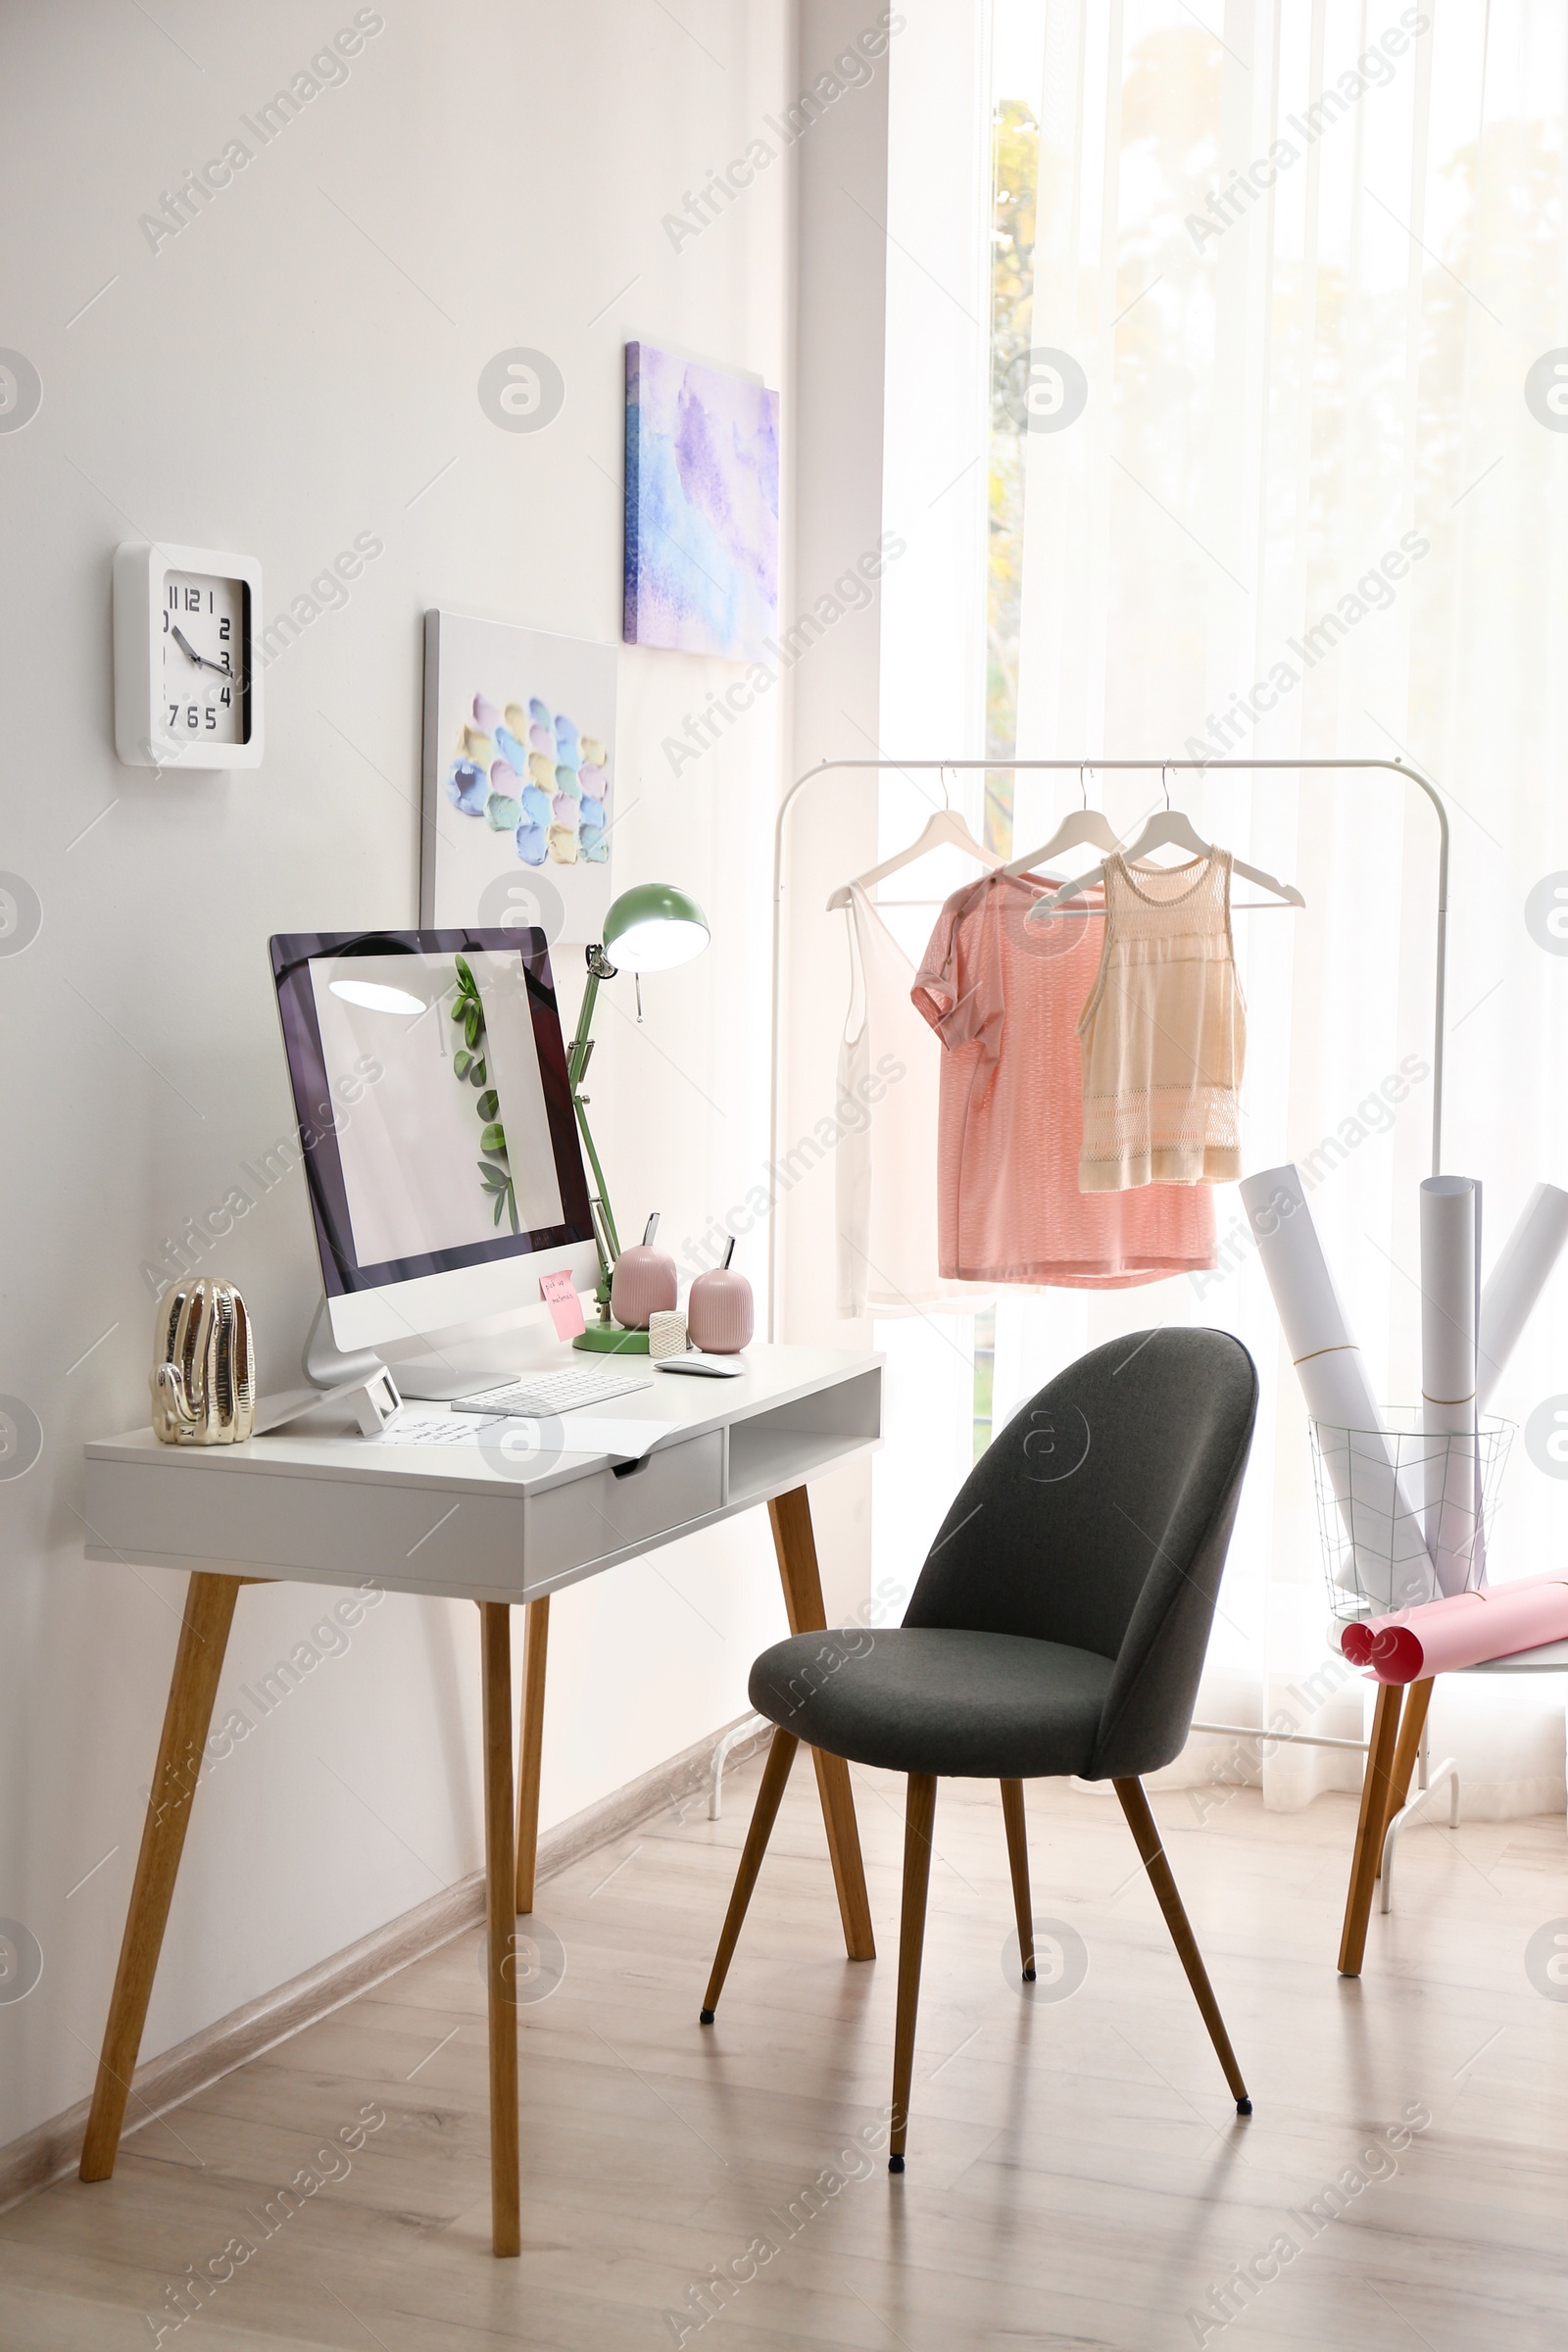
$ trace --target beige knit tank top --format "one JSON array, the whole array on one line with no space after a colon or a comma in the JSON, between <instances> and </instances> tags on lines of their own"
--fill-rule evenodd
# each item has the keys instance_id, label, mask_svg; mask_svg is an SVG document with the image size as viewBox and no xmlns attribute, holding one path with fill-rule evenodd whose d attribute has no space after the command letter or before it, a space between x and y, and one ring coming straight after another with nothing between
<instances>
[{"instance_id":1,"label":"beige knit tank top","mask_svg":"<svg viewBox=\"0 0 1568 2352\"><path fill-rule=\"evenodd\" d=\"M1118 853L1104 860L1105 922L1100 968L1080 1018L1084 1112L1079 1183L1083 1192L1127 1190L1152 1183L1198 1184L1233 1181L1241 1176L1238 1097L1246 1054L1245 1006L1235 964L1230 920L1231 856L1218 849L1177 867L1130 866Z\"/></svg>"}]
</instances>

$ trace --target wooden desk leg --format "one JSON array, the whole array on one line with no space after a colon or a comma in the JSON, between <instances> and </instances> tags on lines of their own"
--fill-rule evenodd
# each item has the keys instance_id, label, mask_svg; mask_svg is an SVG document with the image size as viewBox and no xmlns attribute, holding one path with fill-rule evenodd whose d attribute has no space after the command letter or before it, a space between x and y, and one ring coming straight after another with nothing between
<instances>
[{"instance_id":1,"label":"wooden desk leg","mask_svg":"<svg viewBox=\"0 0 1568 2352\"><path fill-rule=\"evenodd\" d=\"M243 1579L202 1572L190 1574L164 1724L79 2167L83 2181L106 2180L112 2176L220 1678L238 1590Z\"/></svg>"},{"instance_id":2,"label":"wooden desk leg","mask_svg":"<svg viewBox=\"0 0 1568 2352\"><path fill-rule=\"evenodd\" d=\"M1381 1848L1389 1812L1392 1770L1403 1691L1402 1686L1381 1685L1378 1690L1370 1746L1366 1766L1338 1966L1340 1973L1352 1977L1360 1974Z\"/></svg>"},{"instance_id":3,"label":"wooden desk leg","mask_svg":"<svg viewBox=\"0 0 1568 2352\"><path fill-rule=\"evenodd\" d=\"M510 1605L480 1601L487 1906L487 1958L493 2253L499 2257L520 2254L519 2123L514 1922L515 1864L513 1824L512 1718Z\"/></svg>"},{"instance_id":4,"label":"wooden desk leg","mask_svg":"<svg viewBox=\"0 0 1568 2352\"><path fill-rule=\"evenodd\" d=\"M845 1760L811 1749L848 1953L851 1960L873 1960L875 1948L849 1769ZM826 1621L808 1493L804 1485L774 1498L767 1504L791 1634L825 1630Z\"/></svg>"},{"instance_id":5,"label":"wooden desk leg","mask_svg":"<svg viewBox=\"0 0 1568 2352\"><path fill-rule=\"evenodd\" d=\"M550 1602L548 1595L524 1605L524 1660L519 1753L516 1845L515 1912L528 1915L534 1909L538 1822Z\"/></svg>"},{"instance_id":6,"label":"wooden desk leg","mask_svg":"<svg viewBox=\"0 0 1568 2352\"><path fill-rule=\"evenodd\" d=\"M1433 1691L1433 1678L1428 1677L1408 1687L1405 1704L1400 1718L1398 1738L1391 1773L1391 1786L1384 1825L1378 1840L1376 1877L1381 1878L1383 1853L1389 1824L1406 1803Z\"/></svg>"}]
</instances>

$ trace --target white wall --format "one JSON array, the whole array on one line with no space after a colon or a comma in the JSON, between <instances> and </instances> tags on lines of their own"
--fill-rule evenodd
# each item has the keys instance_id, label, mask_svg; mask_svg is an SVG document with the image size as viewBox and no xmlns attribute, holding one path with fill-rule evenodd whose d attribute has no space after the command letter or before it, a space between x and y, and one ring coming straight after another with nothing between
<instances>
[{"instance_id":1,"label":"white wall","mask_svg":"<svg viewBox=\"0 0 1568 2352\"><path fill-rule=\"evenodd\" d=\"M655 335L792 384L792 154L779 156L733 210L674 250L661 218L762 130L825 28L813 4L800 45L784 0L686 0L678 18L644 0L386 6L343 84L326 89L176 238L150 251L137 220L354 18L349 4L214 11L172 0L157 15L99 5L9 12L0 39L9 215L0 336L39 368L44 404L24 431L0 435L3 852L42 902L38 938L0 960L6 1084L0 1387L38 1415L43 1455L0 1494L0 1912L38 1936L45 1974L25 2002L0 2005L0 2143L83 2094L100 2035L176 1630L182 1578L83 1562L80 1443L142 1419L152 1309L141 1267L290 1124L265 945L268 933L416 918L421 613L436 602L613 642L620 625L622 341ZM474 1611L390 1597L212 1773L200 1791L145 2047L153 2054L477 1866ZM624 1228L658 1205L678 1242L757 1182L765 1153L766 875L786 694L676 776L660 746L734 670L680 656L622 654L619 767L616 883L666 873L696 889L714 922L710 956L648 989L641 1033L622 983L601 1019L594 1113ZM741 1711L750 1658L784 1627L761 1515L575 1589L554 1611L544 1819L559 1820ZM385 550L267 674L267 757L259 774L152 778L113 755L108 584L115 544L151 535L255 552L276 612L364 531ZM318 1283L298 1176L264 1196L205 1262L242 1285L257 1316L265 1383L290 1381ZM565 409L536 436L497 430L474 395L483 363L514 344L543 347L564 371ZM242 1593L220 1715L320 1617L305 1587ZM875 122L881 80L847 94L812 138ZM852 431L816 494L830 504L862 454ZM809 537L810 595L838 549ZM842 740L812 720L800 739L811 755ZM828 1543L828 1582L854 1572Z\"/></svg>"}]
</instances>

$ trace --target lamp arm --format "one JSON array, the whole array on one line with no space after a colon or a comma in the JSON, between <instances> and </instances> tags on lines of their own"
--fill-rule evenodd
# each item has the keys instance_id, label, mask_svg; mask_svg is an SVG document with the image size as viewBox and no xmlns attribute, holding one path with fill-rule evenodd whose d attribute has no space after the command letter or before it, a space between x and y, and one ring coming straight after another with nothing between
<instances>
[{"instance_id":1,"label":"lamp arm","mask_svg":"<svg viewBox=\"0 0 1568 2352\"><path fill-rule=\"evenodd\" d=\"M578 1019L567 1054L567 1075L574 1094L585 1072L592 1046L591 1029L601 978L613 977L613 967L607 964L602 948L592 947L587 951L587 977Z\"/></svg>"},{"instance_id":2,"label":"lamp arm","mask_svg":"<svg viewBox=\"0 0 1568 2352\"><path fill-rule=\"evenodd\" d=\"M618 1256L620 1247L605 1181L588 1121L584 1100L573 1091L573 1105L582 1139L593 1173L598 1200L602 1210L611 1250ZM611 1270L602 1242L599 1252L607 1281Z\"/></svg>"},{"instance_id":3,"label":"lamp arm","mask_svg":"<svg viewBox=\"0 0 1568 2352\"><path fill-rule=\"evenodd\" d=\"M598 1156L580 1089L592 1051L592 1023L601 979L613 977L615 967L609 963L602 947L591 947L587 952L588 974L577 1024L567 1054L567 1072L573 1109L594 1179L605 1231L602 1236L596 1223L595 1238L602 1269L597 1295L601 1305L607 1312L612 1260L606 1252L605 1240L608 1236L611 1251L618 1256L620 1247L602 1167Z\"/></svg>"}]
</instances>

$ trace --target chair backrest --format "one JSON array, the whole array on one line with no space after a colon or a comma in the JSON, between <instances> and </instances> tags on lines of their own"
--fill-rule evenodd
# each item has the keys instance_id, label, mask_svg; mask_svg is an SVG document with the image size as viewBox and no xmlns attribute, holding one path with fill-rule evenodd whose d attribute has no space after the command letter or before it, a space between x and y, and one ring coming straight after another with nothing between
<instances>
[{"instance_id":1,"label":"chair backrest","mask_svg":"<svg viewBox=\"0 0 1568 2352\"><path fill-rule=\"evenodd\" d=\"M1002 1431L959 1491L928 1554L903 1622L907 1626L956 1628L1029 1636L1088 1650L1114 1661L1092 1778L1151 1771L1180 1752L1188 1732L1255 1417L1258 1385L1251 1357L1232 1335L1206 1328L1169 1327L1131 1335L1090 1351L1042 1389Z\"/></svg>"}]
</instances>

